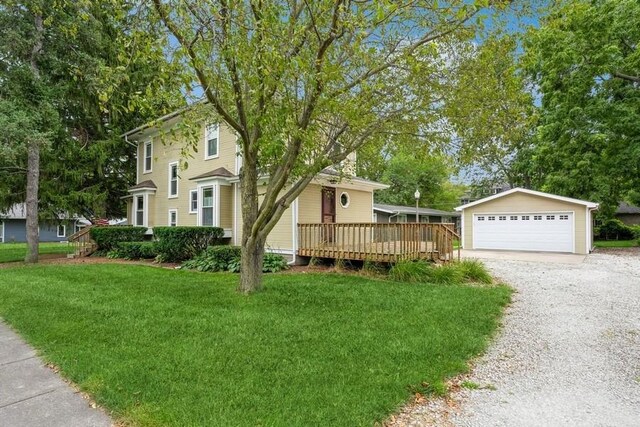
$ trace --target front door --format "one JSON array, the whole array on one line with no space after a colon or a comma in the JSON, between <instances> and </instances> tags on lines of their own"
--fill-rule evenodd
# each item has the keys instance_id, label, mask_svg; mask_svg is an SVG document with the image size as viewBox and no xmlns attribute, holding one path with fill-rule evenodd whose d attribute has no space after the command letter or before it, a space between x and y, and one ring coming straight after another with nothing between
<instances>
[{"instance_id":1,"label":"front door","mask_svg":"<svg viewBox=\"0 0 640 427\"><path fill-rule=\"evenodd\" d=\"M336 197L335 188L323 187L322 190L322 223L335 223L336 217ZM323 239L327 242L333 242L334 240L333 226L324 226Z\"/></svg>"}]
</instances>

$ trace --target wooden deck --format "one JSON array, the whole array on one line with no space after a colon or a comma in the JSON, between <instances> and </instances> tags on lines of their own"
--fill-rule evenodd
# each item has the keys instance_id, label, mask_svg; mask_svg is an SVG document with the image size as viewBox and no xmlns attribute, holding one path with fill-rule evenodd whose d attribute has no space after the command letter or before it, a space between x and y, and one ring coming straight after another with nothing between
<instances>
[{"instance_id":1,"label":"wooden deck","mask_svg":"<svg viewBox=\"0 0 640 427\"><path fill-rule=\"evenodd\" d=\"M348 260L364 260L393 263L405 259L425 259L446 262L454 259L453 241L459 237L454 230L454 224L418 223L326 223L322 224L298 224L298 246L297 255L309 257L341 259ZM456 257L459 259L459 249Z\"/></svg>"}]
</instances>

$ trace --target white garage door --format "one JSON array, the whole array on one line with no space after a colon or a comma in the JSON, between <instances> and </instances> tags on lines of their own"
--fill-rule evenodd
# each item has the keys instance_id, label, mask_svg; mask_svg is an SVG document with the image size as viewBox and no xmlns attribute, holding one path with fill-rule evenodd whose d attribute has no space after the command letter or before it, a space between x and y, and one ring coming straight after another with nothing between
<instances>
[{"instance_id":1,"label":"white garage door","mask_svg":"<svg viewBox=\"0 0 640 427\"><path fill-rule=\"evenodd\" d=\"M474 249L493 249L561 252L574 252L573 236L574 232L574 219L572 213L539 213L517 214L475 214L473 220L473 237Z\"/></svg>"}]
</instances>

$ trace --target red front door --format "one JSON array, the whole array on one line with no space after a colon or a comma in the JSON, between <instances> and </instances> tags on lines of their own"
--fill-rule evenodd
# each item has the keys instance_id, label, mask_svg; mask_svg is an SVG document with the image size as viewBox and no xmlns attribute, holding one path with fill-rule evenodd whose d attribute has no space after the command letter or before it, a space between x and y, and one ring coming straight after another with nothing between
<instances>
[{"instance_id":1,"label":"red front door","mask_svg":"<svg viewBox=\"0 0 640 427\"><path fill-rule=\"evenodd\" d=\"M334 188L326 187L322 187L322 223L335 223L336 219L336 194ZM333 242L334 240L333 226L324 226L323 239L327 242Z\"/></svg>"}]
</instances>

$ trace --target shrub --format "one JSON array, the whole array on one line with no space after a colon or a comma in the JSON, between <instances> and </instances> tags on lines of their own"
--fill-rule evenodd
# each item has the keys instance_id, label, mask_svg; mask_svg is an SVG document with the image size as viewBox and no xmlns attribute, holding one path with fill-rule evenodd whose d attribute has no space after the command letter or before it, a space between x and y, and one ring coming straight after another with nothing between
<instances>
[{"instance_id":1,"label":"shrub","mask_svg":"<svg viewBox=\"0 0 640 427\"><path fill-rule=\"evenodd\" d=\"M634 231L632 227L628 226L618 219L609 219L600 226L597 231L597 238L603 240L628 240L634 238Z\"/></svg>"},{"instance_id":2,"label":"shrub","mask_svg":"<svg viewBox=\"0 0 640 427\"><path fill-rule=\"evenodd\" d=\"M156 247L158 254L158 260L162 262L177 262L193 258L201 253L209 246L215 245L220 243L224 233L224 229L217 227L154 227L153 232L157 242Z\"/></svg>"},{"instance_id":3,"label":"shrub","mask_svg":"<svg viewBox=\"0 0 640 427\"><path fill-rule=\"evenodd\" d=\"M228 271L239 272L241 247L222 245L220 246L212 246L208 248L200 254L182 264L183 268L206 272L211 272Z\"/></svg>"},{"instance_id":4,"label":"shrub","mask_svg":"<svg viewBox=\"0 0 640 427\"><path fill-rule=\"evenodd\" d=\"M431 267L429 273L429 277L426 281L429 283L440 285L452 285L460 283L464 281L464 276L462 271L457 264L450 263L444 265Z\"/></svg>"},{"instance_id":5,"label":"shrub","mask_svg":"<svg viewBox=\"0 0 640 427\"><path fill-rule=\"evenodd\" d=\"M492 283L492 277L487 270L483 263L477 260L463 260L455 264L460 271L461 271L462 275L466 281L476 282L488 284Z\"/></svg>"},{"instance_id":6,"label":"shrub","mask_svg":"<svg viewBox=\"0 0 640 427\"><path fill-rule=\"evenodd\" d=\"M433 268L425 261L420 261L402 260L393 265L389 272L390 277L394 280L404 282L424 282L426 277L429 277L429 270Z\"/></svg>"},{"instance_id":7,"label":"shrub","mask_svg":"<svg viewBox=\"0 0 640 427\"><path fill-rule=\"evenodd\" d=\"M220 246L213 246L208 248L203 252L192 259L187 261L182 264L182 268L206 272L214 272L227 271L236 273L240 272L241 264L241 247L222 245ZM285 258L276 254L268 253L264 255L263 264L263 272L277 272L286 269L288 266Z\"/></svg>"},{"instance_id":8,"label":"shrub","mask_svg":"<svg viewBox=\"0 0 640 427\"><path fill-rule=\"evenodd\" d=\"M136 242L144 240L145 233L147 229L146 227L120 226L107 226L103 227L95 227L91 228L90 233L91 238L95 241L98 246L98 250L103 251L109 251L116 248L121 242Z\"/></svg>"},{"instance_id":9,"label":"shrub","mask_svg":"<svg viewBox=\"0 0 640 427\"><path fill-rule=\"evenodd\" d=\"M266 273L269 272L273 273L281 271L288 268L287 260L282 256L277 254L271 253L265 253L263 260L263 267L262 271Z\"/></svg>"},{"instance_id":10,"label":"shrub","mask_svg":"<svg viewBox=\"0 0 640 427\"><path fill-rule=\"evenodd\" d=\"M122 242L115 248L108 252L107 257L112 258L135 259L151 259L156 258L157 254L154 242Z\"/></svg>"}]
</instances>

